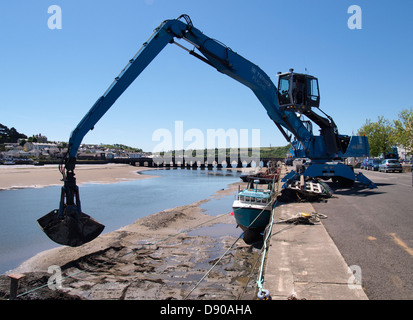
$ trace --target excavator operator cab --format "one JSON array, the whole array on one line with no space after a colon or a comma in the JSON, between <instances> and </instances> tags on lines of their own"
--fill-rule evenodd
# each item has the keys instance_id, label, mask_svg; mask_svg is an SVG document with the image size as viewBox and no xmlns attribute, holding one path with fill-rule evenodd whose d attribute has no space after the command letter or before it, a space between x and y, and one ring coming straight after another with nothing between
<instances>
[{"instance_id":1,"label":"excavator operator cab","mask_svg":"<svg viewBox=\"0 0 413 320\"><path fill-rule=\"evenodd\" d=\"M297 73L295 74L291 68L288 73L278 73L279 78L278 83L278 91L277 93L279 106L281 110L289 110L301 113L304 113L308 111L313 107L319 108L320 98L318 84L318 79L310 75Z\"/></svg>"}]
</instances>

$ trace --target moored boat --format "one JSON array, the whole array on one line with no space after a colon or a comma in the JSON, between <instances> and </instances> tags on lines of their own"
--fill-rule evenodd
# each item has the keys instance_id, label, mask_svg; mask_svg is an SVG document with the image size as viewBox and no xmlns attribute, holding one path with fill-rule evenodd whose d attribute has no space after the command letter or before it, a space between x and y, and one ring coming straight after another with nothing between
<instances>
[{"instance_id":1,"label":"moored boat","mask_svg":"<svg viewBox=\"0 0 413 320\"><path fill-rule=\"evenodd\" d=\"M272 208L274 201L274 193L273 182L269 183L267 189L258 188L259 181L255 180L250 182L246 189L238 192L236 198L233 203L233 211L236 222L241 228L242 230L253 229L260 231L264 230L269 222L271 216Z\"/></svg>"},{"instance_id":2,"label":"moored boat","mask_svg":"<svg viewBox=\"0 0 413 320\"><path fill-rule=\"evenodd\" d=\"M261 184L266 184L270 183L279 179L280 172L280 168L276 166L275 165L273 161L272 164L269 168L262 168L256 172L248 174L241 174L240 179L244 182L250 182L254 180L258 180L260 185Z\"/></svg>"}]
</instances>

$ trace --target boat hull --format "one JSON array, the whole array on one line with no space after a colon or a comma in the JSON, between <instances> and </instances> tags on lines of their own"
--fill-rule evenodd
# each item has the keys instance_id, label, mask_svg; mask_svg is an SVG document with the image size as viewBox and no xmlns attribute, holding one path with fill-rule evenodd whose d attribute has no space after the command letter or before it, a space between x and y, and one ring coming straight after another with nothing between
<instances>
[{"instance_id":1,"label":"boat hull","mask_svg":"<svg viewBox=\"0 0 413 320\"><path fill-rule=\"evenodd\" d=\"M234 217L237 223L244 231L249 228L252 228L260 230L264 230L268 224L270 220L271 214L271 205L266 207L262 207L251 205L239 204L235 200L233 207Z\"/></svg>"}]
</instances>

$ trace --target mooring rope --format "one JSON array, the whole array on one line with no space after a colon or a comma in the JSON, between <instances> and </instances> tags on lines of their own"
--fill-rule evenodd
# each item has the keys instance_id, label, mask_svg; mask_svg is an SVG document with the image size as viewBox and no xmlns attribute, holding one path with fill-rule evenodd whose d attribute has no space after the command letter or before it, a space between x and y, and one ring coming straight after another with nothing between
<instances>
[{"instance_id":1,"label":"mooring rope","mask_svg":"<svg viewBox=\"0 0 413 320\"><path fill-rule=\"evenodd\" d=\"M269 290L263 288L264 280L264 266L267 254L269 247L269 241L272 236L272 228L274 224L275 209L278 203L277 199L273 204L271 214L271 219L264 232L265 237L264 238L263 246L260 269L257 281L258 291L257 296L260 300L264 299L265 300L270 298L269 294ZM277 194L278 196L280 182L280 178L278 176L277 187ZM273 185L276 183L273 179Z\"/></svg>"}]
</instances>

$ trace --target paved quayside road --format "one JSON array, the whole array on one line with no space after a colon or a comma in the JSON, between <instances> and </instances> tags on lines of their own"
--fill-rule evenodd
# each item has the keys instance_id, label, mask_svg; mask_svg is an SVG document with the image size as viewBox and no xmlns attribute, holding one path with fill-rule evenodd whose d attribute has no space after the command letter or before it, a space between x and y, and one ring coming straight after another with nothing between
<instances>
[{"instance_id":1,"label":"paved quayside road","mask_svg":"<svg viewBox=\"0 0 413 320\"><path fill-rule=\"evenodd\" d=\"M349 266L358 266L353 269L361 271L361 279L362 285L369 299L413 299L413 196L412 177L411 173L382 173L362 170L365 175L377 184L378 189L366 189L357 184L352 190L344 189L335 189L335 193L333 198L328 199L327 203L312 203L315 210L329 217L322 222Z\"/></svg>"}]
</instances>

